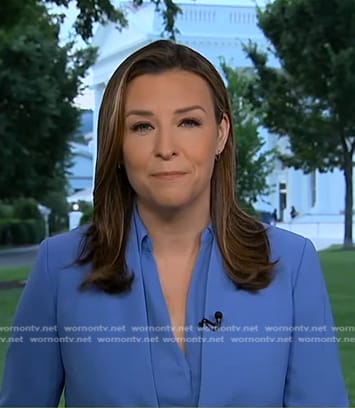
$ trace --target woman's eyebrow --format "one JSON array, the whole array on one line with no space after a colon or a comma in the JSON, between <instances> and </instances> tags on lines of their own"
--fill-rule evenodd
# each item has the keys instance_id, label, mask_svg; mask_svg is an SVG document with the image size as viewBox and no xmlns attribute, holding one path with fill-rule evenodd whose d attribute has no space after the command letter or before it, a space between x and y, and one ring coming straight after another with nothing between
<instances>
[{"instance_id":1,"label":"woman's eyebrow","mask_svg":"<svg viewBox=\"0 0 355 408\"><path fill-rule=\"evenodd\" d=\"M153 112L146 110L131 110L126 114L126 118L131 115L146 116L152 116L154 115Z\"/></svg>"},{"instance_id":2,"label":"woman's eyebrow","mask_svg":"<svg viewBox=\"0 0 355 408\"><path fill-rule=\"evenodd\" d=\"M186 107L185 107L174 110L174 114L179 114L186 113L193 110L201 110L205 113L207 113L205 109L202 106L198 105L194 105ZM138 109L140 110L132 110L128 112L127 111L126 118L131 115L144 116L148 117L153 116L154 116L154 112L147 110L142 110Z\"/></svg>"},{"instance_id":3,"label":"woman's eyebrow","mask_svg":"<svg viewBox=\"0 0 355 408\"><path fill-rule=\"evenodd\" d=\"M205 109L202 106L198 105L193 105L191 106L190 106L178 109L173 113L177 114L186 113L193 110L201 110L205 113L207 113Z\"/></svg>"}]
</instances>

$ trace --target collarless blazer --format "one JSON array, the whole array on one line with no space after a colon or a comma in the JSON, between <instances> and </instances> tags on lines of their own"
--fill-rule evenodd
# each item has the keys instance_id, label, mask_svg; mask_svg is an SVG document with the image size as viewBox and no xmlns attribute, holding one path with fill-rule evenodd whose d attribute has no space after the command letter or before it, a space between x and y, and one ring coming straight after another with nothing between
<instances>
[{"instance_id":1,"label":"collarless blazer","mask_svg":"<svg viewBox=\"0 0 355 408\"><path fill-rule=\"evenodd\" d=\"M130 293L110 295L93 288L79 292L78 287L90 269L90 265L78 266L75 262L83 235L83 227L48 239L41 244L37 260L22 294L13 324L13 339L8 350L0 399L0 406L57 406L64 387L66 406L76 407L158 406L147 332L138 332L137 327L147 327L147 317L134 222L127 245L127 265L136 273ZM222 326L217 330L201 329L201 374L198 406L211 407L314 407L344 407L349 405L341 371L331 309L317 253L310 241L298 235L273 227L267 227L272 260L278 260L272 283L266 288L254 294L237 288L225 272L220 252L214 240L206 292L205 317L212 320L217 309L223 313Z\"/></svg>"}]
</instances>

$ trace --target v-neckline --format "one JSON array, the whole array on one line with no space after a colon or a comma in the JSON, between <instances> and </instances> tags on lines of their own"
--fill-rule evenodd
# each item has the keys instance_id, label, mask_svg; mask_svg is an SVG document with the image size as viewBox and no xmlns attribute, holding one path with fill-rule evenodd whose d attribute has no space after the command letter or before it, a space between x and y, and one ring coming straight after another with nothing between
<instances>
[{"instance_id":1,"label":"v-neckline","mask_svg":"<svg viewBox=\"0 0 355 408\"><path fill-rule=\"evenodd\" d=\"M185 325L188 329L185 333L185 338L190 337L189 341L185 343L185 351L176 343L174 335L171 329L171 320L167 302L164 296L157 266L148 237L143 242L141 254L141 273L143 284L146 308L146 313L148 326L154 326L148 330L152 366L157 368L152 371L158 396L159 386L166 387L168 378L160 379L160 375L176 375L177 381L176 385L183 393L187 392L186 387L190 387L192 405L196 404L200 397L200 380L202 365L201 355L203 349L204 331L198 328L198 323L205 314L206 310L207 292L206 294L211 269L212 255L214 244L214 238L210 230L206 230L201 237L201 243L196 261L191 276L186 298ZM164 402L169 397L162 390ZM184 377L185 386L180 383ZM160 385L162 380L165 385Z\"/></svg>"},{"instance_id":2,"label":"v-neckline","mask_svg":"<svg viewBox=\"0 0 355 408\"><path fill-rule=\"evenodd\" d=\"M166 323L169 328L169 336L174 344L174 351L180 360L183 360L189 369L189 366L187 356L188 351L187 347L187 343L185 342L184 350L179 346L178 341L172 329L173 326L169 309L165 295L162 286L159 274L157 263L152 252L151 256L154 263L154 282L159 294L163 307L162 306L163 318L163 325ZM191 275L189 283L186 297L185 302L185 307L184 328L186 328L189 323L189 307L191 300L191 296L192 288L194 284L195 278L200 260L201 253L202 247L200 247L196 259ZM186 341L186 331L184 335Z\"/></svg>"}]
</instances>

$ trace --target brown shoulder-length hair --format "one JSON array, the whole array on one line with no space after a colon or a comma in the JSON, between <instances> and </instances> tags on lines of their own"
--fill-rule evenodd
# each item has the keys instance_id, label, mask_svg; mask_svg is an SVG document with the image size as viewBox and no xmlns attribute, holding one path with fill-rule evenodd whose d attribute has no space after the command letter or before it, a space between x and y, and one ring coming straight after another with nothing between
<instances>
[{"instance_id":1,"label":"brown shoulder-length hair","mask_svg":"<svg viewBox=\"0 0 355 408\"><path fill-rule=\"evenodd\" d=\"M245 213L237 204L235 190L236 147L234 139L230 103L224 82L215 68L206 58L188 47L165 40L159 40L144 47L129 56L116 70L109 81L105 90L99 114L98 131L98 147L95 179L93 220L84 237L84 245L77 261L80 265L91 262L93 268L81 285L81 289L93 285L108 293L122 293L130 289L134 276L132 272L128 270L125 259L126 246L132 218L135 195L122 165L122 150L125 122L125 102L128 83L142 74L157 74L171 70L184 70L198 75L205 80L210 89L214 104L216 120L220 122L224 114L228 116L231 126L227 141L219 160L216 161L211 181L211 220L215 230L217 240L224 262L225 270L238 287L252 292L267 287L272 278L271 271L274 265L270 260L269 242L263 225Z\"/></svg>"}]
</instances>

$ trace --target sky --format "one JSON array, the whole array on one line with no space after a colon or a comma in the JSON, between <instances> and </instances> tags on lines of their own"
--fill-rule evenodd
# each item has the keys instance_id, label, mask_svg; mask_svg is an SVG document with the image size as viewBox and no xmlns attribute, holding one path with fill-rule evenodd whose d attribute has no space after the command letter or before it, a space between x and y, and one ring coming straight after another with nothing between
<instances>
[{"instance_id":1,"label":"sky","mask_svg":"<svg viewBox=\"0 0 355 408\"><path fill-rule=\"evenodd\" d=\"M51 6L51 10L56 13L62 13L66 15L65 20L61 27L60 36L60 41L66 42L70 37L73 33L72 27L75 20L77 14L77 10L74 4L71 2L68 8L55 6ZM82 109L94 109L94 93L90 86L92 82L92 73L90 69L87 76L84 80L84 84L86 87L85 91L75 99L75 103ZM84 47L85 43L78 39L78 47Z\"/></svg>"},{"instance_id":2,"label":"sky","mask_svg":"<svg viewBox=\"0 0 355 408\"><path fill-rule=\"evenodd\" d=\"M94 94L93 90L90 89L86 89L83 93L83 94L76 97L75 100L75 104L81 108L82 109L89 109L93 110L94 108ZM90 76L86 81L88 83L88 87L90 84Z\"/></svg>"}]
</instances>

